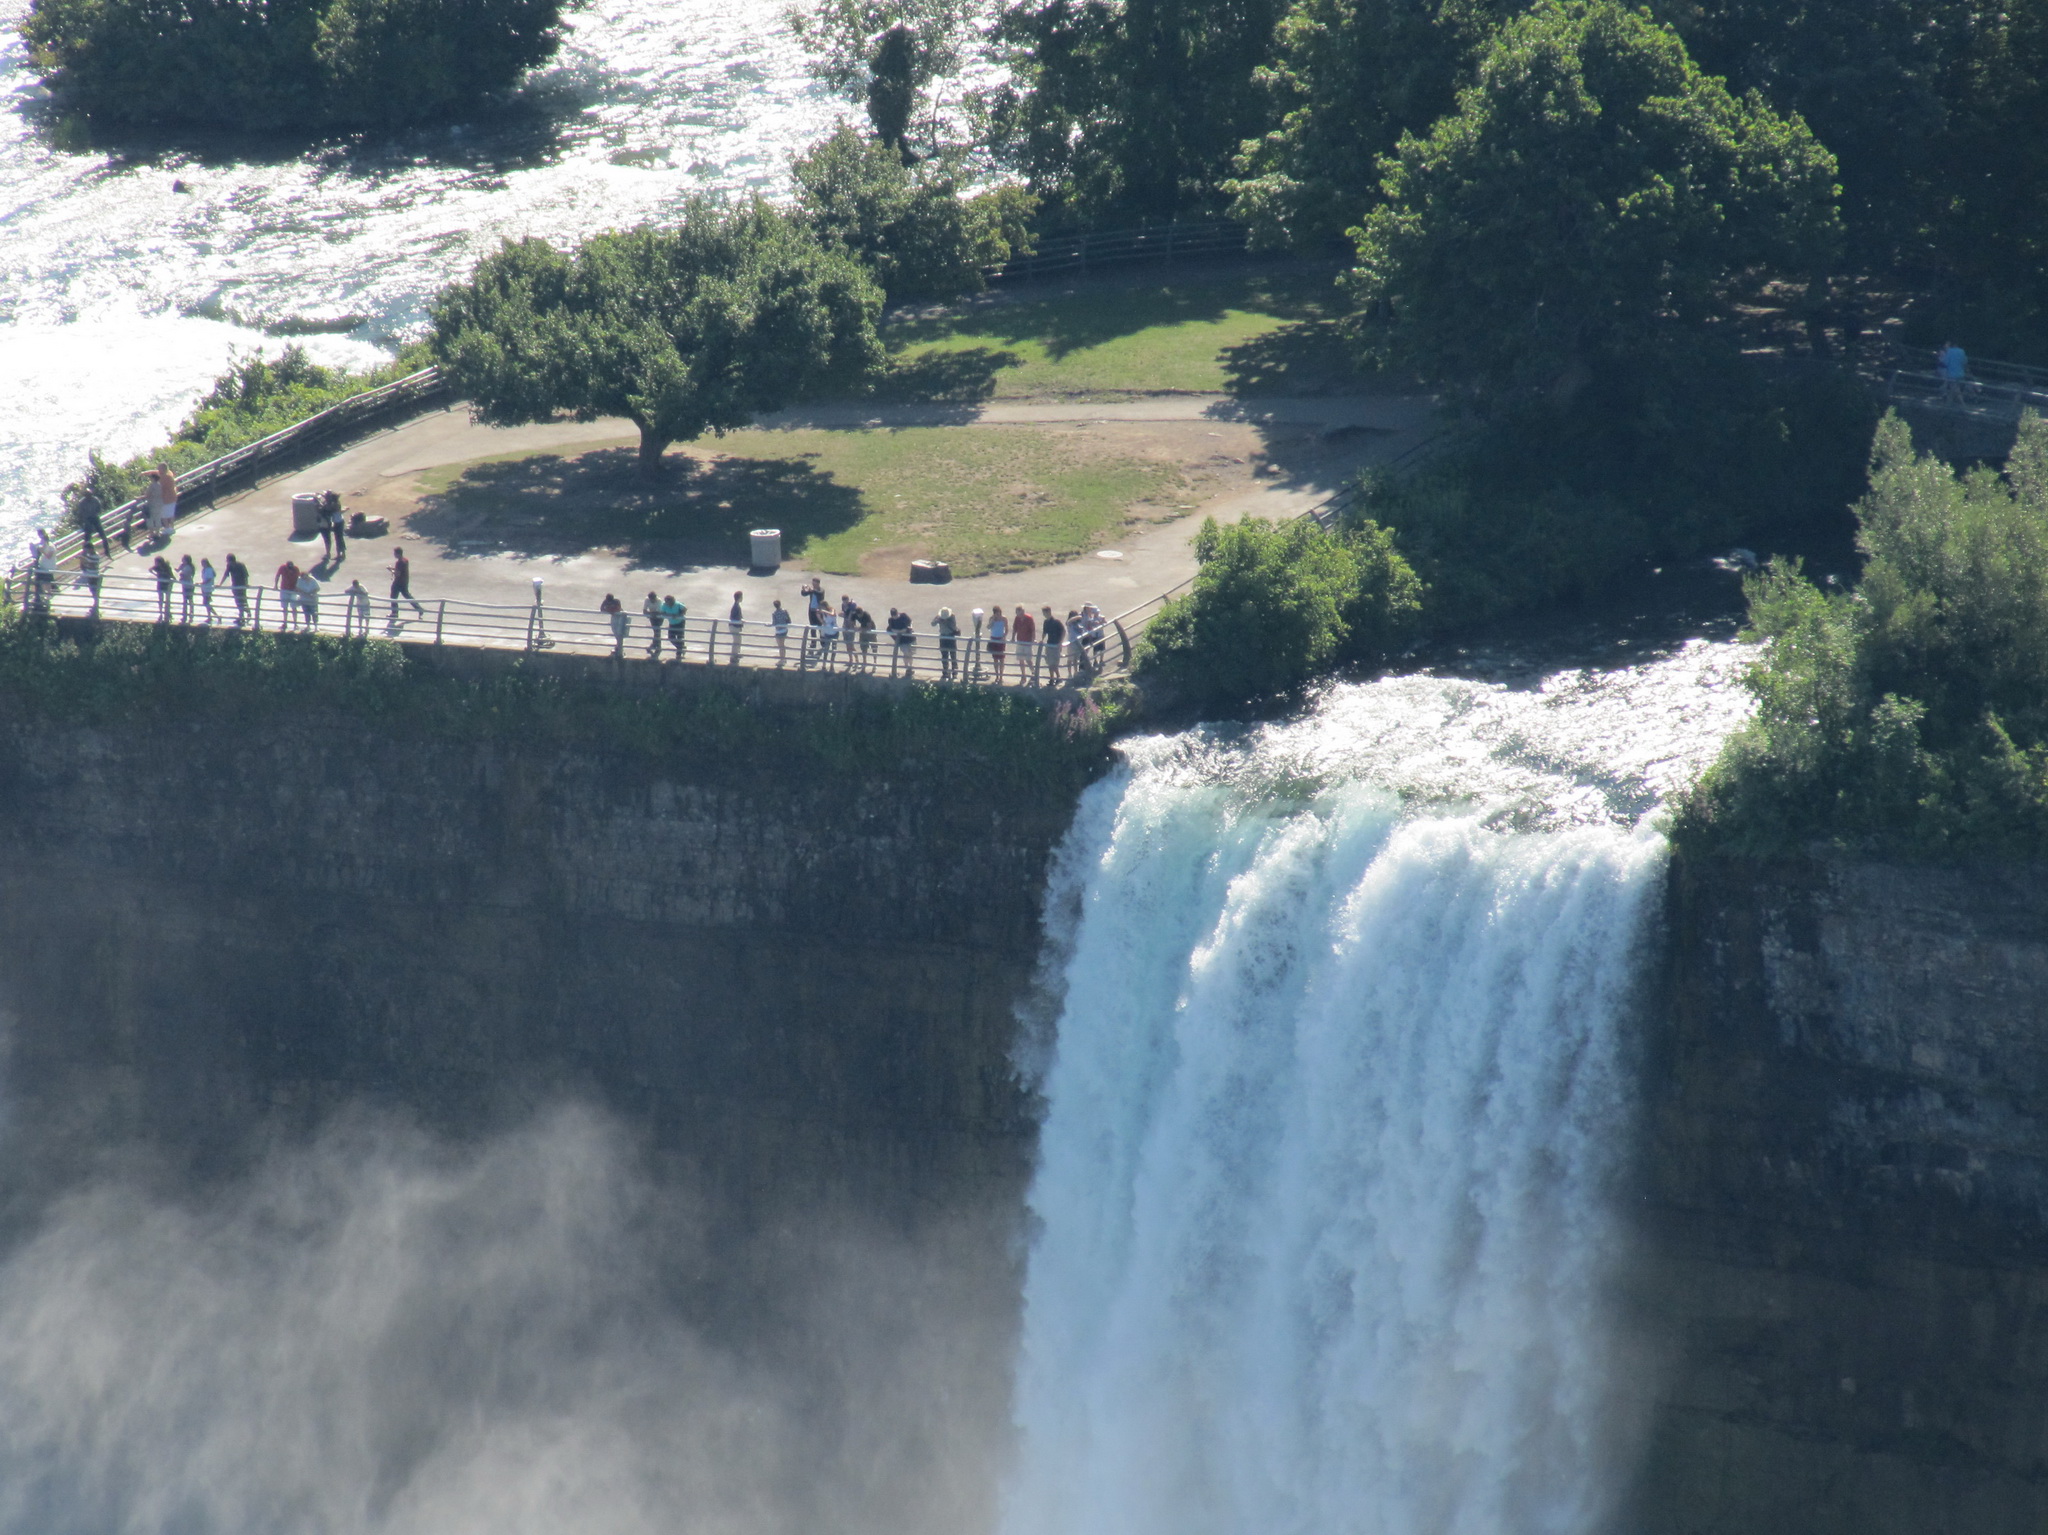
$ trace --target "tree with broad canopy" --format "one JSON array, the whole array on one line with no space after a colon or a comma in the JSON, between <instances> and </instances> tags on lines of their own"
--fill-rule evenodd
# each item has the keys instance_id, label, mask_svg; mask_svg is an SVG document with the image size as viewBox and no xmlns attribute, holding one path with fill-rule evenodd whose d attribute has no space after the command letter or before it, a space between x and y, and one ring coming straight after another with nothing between
<instances>
[{"instance_id":1,"label":"tree with broad canopy","mask_svg":"<svg viewBox=\"0 0 2048 1535\"><path fill-rule=\"evenodd\" d=\"M477 419L497 426L544 422L565 413L580 421L622 416L639 428L641 474L657 476L668 445L740 428L760 412L777 409L820 388L855 385L881 368L886 358L876 331L883 297L865 268L850 255L825 248L803 223L758 201L730 209L697 199L675 227L600 234L568 253L537 239L507 242L465 281L445 289L433 303L430 347L454 388L470 400Z\"/></svg>"}]
</instances>

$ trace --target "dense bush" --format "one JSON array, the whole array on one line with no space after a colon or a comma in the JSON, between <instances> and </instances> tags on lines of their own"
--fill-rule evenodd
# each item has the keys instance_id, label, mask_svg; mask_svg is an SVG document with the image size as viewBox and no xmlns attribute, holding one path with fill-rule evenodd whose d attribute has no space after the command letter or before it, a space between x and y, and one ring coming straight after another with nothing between
<instances>
[{"instance_id":1,"label":"dense bush","mask_svg":"<svg viewBox=\"0 0 2048 1535\"><path fill-rule=\"evenodd\" d=\"M356 394L394 381L428 364L422 348L409 348L384 368L362 371L325 367L311 361L301 347L292 346L275 359L252 356L235 361L163 446L116 465L95 452L82 478L66 487L62 496L67 509L91 488L109 509L141 493L143 471L162 463L179 472L266 437Z\"/></svg>"},{"instance_id":2,"label":"dense bush","mask_svg":"<svg viewBox=\"0 0 2048 1535\"><path fill-rule=\"evenodd\" d=\"M1821 364L1785 370L1707 349L1685 363L1666 355L1595 376L1568 406L1536 400L1470 428L1414 471L1369 475L1361 510L1392 530L1430 589L1429 617L1436 627L1471 623L1560 601L1573 602L1612 592L1645 567L1800 527L1832 523L1862 487L1875 406L1856 377Z\"/></svg>"},{"instance_id":3,"label":"dense bush","mask_svg":"<svg viewBox=\"0 0 2048 1535\"><path fill-rule=\"evenodd\" d=\"M549 59L560 42L562 14L581 0L130 0L34 0L21 27L35 67L62 104L111 124L203 124L269 131L380 128L445 117L515 84L524 71Z\"/></svg>"},{"instance_id":4,"label":"dense bush","mask_svg":"<svg viewBox=\"0 0 2048 1535\"><path fill-rule=\"evenodd\" d=\"M1866 570L1854 593L1818 589L1793 565L1776 563L1750 584L1750 622L1767 649L1746 678L1758 711L1679 808L1677 835L1692 846L1767 854L1822 837L1888 851L1969 851L2036 856L2048 851L2048 424L2028 418L2003 476L1983 467L1959 474L1933 457L1916 456L1905 424L1888 416L1876 436L1870 491L1857 508Z\"/></svg>"},{"instance_id":5,"label":"dense bush","mask_svg":"<svg viewBox=\"0 0 2048 1535\"><path fill-rule=\"evenodd\" d=\"M1387 532L1368 523L1336 535L1305 519L1277 525L1256 518L1221 527L1206 520L1193 545L1200 567L1189 594L1166 605L1143 636L1137 675L1196 705L1228 705L1286 694L1343 659L1378 660L1408 634L1420 609L1421 586Z\"/></svg>"},{"instance_id":6,"label":"dense bush","mask_svg":"<svg viewBox=\"0 0 2048 1535\"><path fill-rule=\"evenodd\" d=\"M947 299L985 287L980 269L1028 252L1035 199L1021 187L1007 186L964 199L945 168L931 160L907 167L895 149L843 126L791 163L799 209L824 243L857 256L871 268L890 302Z\"/></svg>"}]
</instances>

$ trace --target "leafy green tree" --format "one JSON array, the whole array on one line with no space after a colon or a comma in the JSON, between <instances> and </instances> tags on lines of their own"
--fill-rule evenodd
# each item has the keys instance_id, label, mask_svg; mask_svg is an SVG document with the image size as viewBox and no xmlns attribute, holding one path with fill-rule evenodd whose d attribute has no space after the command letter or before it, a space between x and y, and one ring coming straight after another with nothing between
<instances>
[{"instance_id":1,"label":"leafy green tree","mask_svg":"<svg viewBox=\"0 0 2048 1535\"><path fill-rule=\"evenodd\" d=\"M2048 424L2029 416L2003 476L1982 467L1959 474L1932 456L1916 456L1906 425L1893 415L1880 424L1873 451L1870 491L1857 508L1865 570L1857 592L1825 591L1806 580L1796 565L1776 563L1750 585L1750 624L1767 649L1746 678L1758 711L1680 808L1679 833L1694 844L1764 853L1823 837L1909 850L1967 848L2035 855L2048 848Z\"/></svg>"},{"instance_id":2,"label":"leafy green tree","mask_svg":"<svg viewBox=\"0 0 2048 1535\"><path fill-rule=\"evenodd\" d=\"M791 163L799 211L826 246L850 252L870 266L890 302L949 298L985 287L981 268L999 264L1029 247L1035 199L1021 187L1007 186L964 199L942 163L927 161L908 167L881 142L866 140L844 125Z\"/></svg>"},{"instance_id":3,"label":"leafy green tree","mask_svg":"<svg viewBox=\"0 0 2048 1535\"><path fill-rule=\"evenodd\" d=\"M562 36L562 16L586 0L268 0L265 4L211 3L207 0L33 0L21 28L34 66L61 106L110 124L223 124L246 129L295 131L387 127L450 115L516 83L523 71L551 57Z\"/></svg>"},{"instance_id":4,"label":"leafy green tree","mask_svg":"<svg viewBox=\"0 0 2048 1535\"><path fill-rule=\"evenodd\" d=\"M388 113L388 104L402 102L407 118L443 117L513 84L524 72L552 58L563 36L561 0L332 0L320 18L314 52L325 82L330 116L343 110L343 103L373 105L380 119Z\"/></svg>"},{"instance_id":5,"label":"leafy green tree","mask_svg":"<svg viewBox=\"0 0 2048 1535\"><path fill-rule=\"evenodd\" d=\"M783 15L812 60L813 73L836 92L865 106L881 143L906 152L910 127L933 86L958 74L973 57L991 23L994 0L804 0L787 8Z\"/></svg>"},{"instance_id":6,"label":"leafy green tree","mask_svg":"<svg viewBox=\"0 0 2048 1535\"><path fill-rule=\"evenodd\" d=\"M1276 27L1273 61L1254 75L1268 97L1273 127L1244 144L1235 162L1238 176L1223 187L1232 196L1231 216L1249 225L1262 245L1309 249L1336 245L1378 198L1380 158L1394 150L1403 132L1421 133L1455 106L1455 92L1504 13L1512 9L1507 0L1295 0Z\"/></svg>"},{"instance_id":7,"label":"leafy green tree","mask_svg":"<svg viewBox=\"0 0 2048 1535\"><path fill-rule=\"evenodd\" d=\"M1675 32L1611 0L1544 0L1495 34L1456 110L1421 137L1407 136L1385 166L1385 203L1369 212L1356 234L1359 264L1348 280L1361 309L1387 317L1364 331L1376 356L1491 401L1548 393L1569 399L1597 369L1675 345L1692 345L1772 274L1824 268L1838 236L1833 159L1797 119L1782 118L1755 95L1738 99L1696 67Z\"/></svg>"},{"instance_id":8,"label":"leafy green tree","mask_svg":"<svg viewBox=\"0 0 2048 1535\"><path fill-rule=\"evenodd\" d=\"M1197 534L1194 547L1200 566L1191 593L1166 605L1141 641L1138 675L1163 684L1198 706L1226 705L1287 694L1346 656L1377 659L1407 633L1420 609L1420 586L1386 531L1368 523L1348 535L1330 534L1306 519L1278 525L1253 518L1222 527L1211 518Z\"/></svg>"},{"instance_id":9,"label":"leafy green tree","mask_svg":"<svg viewBox=\"0 0 2048 1535\"><path fill-rule=\"evenodd\" d=\"M1266 59L1282 0L1024 0L1005 11L996 33L1021 87L989 99L989 131L1003 154L1025 171L1033 191L1066 216L1088 219L1204 215L1221 209L1221 187L1240 144L1263 128L1266 105L1252 73Z\"/></svg>"},{"instance_id":10,"label":"leafy green tree","mask_svg":"<svg viewBox=\"0 0 2048 1535\"><path fill-rule=\"evenodd\" d=\"M801 222L758 202L728 211L700 199L689 206L677 228L602 234L565 253L537 239L508 243L480 264L470 280L444 289L432 306L432 353L482 421L504 425L545 421L565 412L582 421L618 415L639 429L641 471L655 476L669 444L734 429L821 386L856 384L880 368L884 357L876 331L882 296L863 266L842 252L826 249Z\"/></svg>"}]
</instances>

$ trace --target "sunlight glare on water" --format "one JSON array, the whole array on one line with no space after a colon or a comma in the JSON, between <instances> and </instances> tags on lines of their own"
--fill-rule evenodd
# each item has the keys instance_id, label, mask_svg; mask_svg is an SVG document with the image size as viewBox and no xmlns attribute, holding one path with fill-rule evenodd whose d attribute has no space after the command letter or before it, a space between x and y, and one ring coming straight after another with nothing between
<instances>
[{"instance_id":1,"label":"sunlight glare on water","mask_svg":"<svg viewBox=\"0 0 2048 1535\"><path fill-rule=\"evenodd\" d=\"M365 364L421 325L430 295L506 236L562 240L659 216L696 191L781 193L790 152L817 137L847 108L811 81L775 0L599 0L577 15L559 58L488 125L440 127L377 142L348 140L283 150L242 143L125 142L78 153L60 148L17 31L28 0L0 0L0 341L10 365L0 371L0 558L16 553L93 447L124 457L160 441L238 349L281 347L262 328L292 318L362 317L352 332L304 342L321 360Z\"/></svg>"}]
</instances>

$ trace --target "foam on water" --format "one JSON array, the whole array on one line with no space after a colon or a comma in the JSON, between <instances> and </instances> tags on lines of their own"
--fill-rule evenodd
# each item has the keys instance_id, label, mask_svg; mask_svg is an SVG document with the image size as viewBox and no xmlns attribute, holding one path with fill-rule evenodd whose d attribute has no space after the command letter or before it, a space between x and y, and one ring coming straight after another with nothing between
<instances>
[{"instance_id":1,"label":"foam on water","mask_svg":"<svg viewBox=\"0 0 2048 1535\"><path fill-rule=\"evenodd\" d=\"M1335 689L1309 719L1235 735L1209 731L1137 744L1126 776L1093 789L1068 846L1063 1010L1049 1059L1017 1406L1023 1445L1007 1503L1007 1535L1575 1535L1596 1529L1629 1451L1612 1392L1625 1347L1606 1300L1623 1244L1611 1200L1629 1109L1626 1032L1664 860L1662 839L1644 818L1741 717L1733 647L1697 644L1640 669L1560 675L1526 690L1417 677Z\"/></svg>"}]
</instances>

